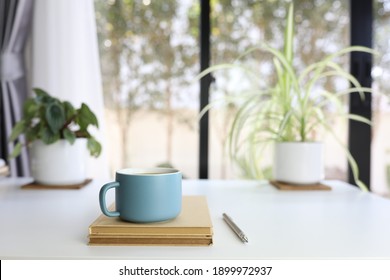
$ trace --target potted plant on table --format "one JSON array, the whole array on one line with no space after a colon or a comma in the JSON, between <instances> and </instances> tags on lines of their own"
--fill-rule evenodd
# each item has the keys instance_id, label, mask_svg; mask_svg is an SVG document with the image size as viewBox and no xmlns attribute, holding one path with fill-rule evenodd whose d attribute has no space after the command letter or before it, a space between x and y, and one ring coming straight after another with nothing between
<instances>
[{"instance_id":1,"label":"potted plant on table","mask_svg":"<svg viewBox=\"0 0 390 280\"><path fill-rule=\"evenodd\" d=\"M241 59L254 52L258 51L270 55L276 77L271 85L257 87L234 98L230 97L224 102L239 102L240 106L236 111L228 137L229 148L231 157L253 178L261 177L261 158L266 145L274 144L274 152L273 175L275 180L281 181L293 184L308 184L317 183L324 178L323 156L323 144L316 137L321 129L332 134L345 150L349 162L356 182L360 188L366 189L365 185L359 180L357 164L346 147L342 143L332 129L329 118L326 114L326 108L332 107L332 116L348 119L370 124L369 120L360 116L346 113L341 100L349 94L359 94L363 100L365 92L371 92L371 88L363 88L356 79L335 62L335 59L356 51L374 54L373 50L365 47L357 46L347 47L327 56L323 59L310 64L302 71L296 70L293 63L294 53L293 49L294 39L294 7L292 2L288 10L284 35L284 47L282 51L266 44L262 44L247 51L237 59L237 63L215 65L202 72L198 77L202 77L212 72L231 69L239 69L246 75L255 80L259 79L258 74L251 69L240 63ZM321 82L332 77L341 77L350 83L351 87L347 89L330 91L320 86ZM210 109L215 104L211 104L205 108L201 114Z\"/></svg>"},{"instance_id":2,"label":"potted plant on table","mask_svg":"<svg viewBox=\"0 0 390 280\"><path fill-rule=\"evenodd\" d=\"M52 185L62 185L79 184L86 180L85 163L85 153L88 148L90 156L97 157L101 154L101 144L92 136L88 130L90 126L98 127L98 121L95 115L86 104L83 103L80 108L75 108L69 101L63 101L51 96L42 89L34 88L35 95L25 101L23 109L23 118L15 124L10 136L9 141L17 141L14 149L10 156L12 158L18 156L23 145L29 144L30 148L31 166L32 175L37 183ZM21 133L25 135L26 143L22 143L17 140Z\"/></svg>"}]
</instances>

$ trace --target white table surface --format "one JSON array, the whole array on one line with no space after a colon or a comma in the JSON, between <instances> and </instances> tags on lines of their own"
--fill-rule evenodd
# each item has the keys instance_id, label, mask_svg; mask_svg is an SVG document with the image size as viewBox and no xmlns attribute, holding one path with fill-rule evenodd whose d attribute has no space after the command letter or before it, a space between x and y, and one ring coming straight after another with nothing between
<instances>
[{"instance_id":1,"label":"white table surface","mask_svg":"<svg viewBox=\"0 0 390 280\"><path fill-rule=\"evenodd\" d=\"M214 228L214 245L207 247L87 246L88 227L100 213L98 202L98 193L102 182L94 182L80 190L26 190L20 188L20 180L1 179L0 184L0 259L341 259L375 259L390 258L390 200L368 193L364 193L345 183L334 181L326 182L332 186L332 191L279 191L266 182L246 181L183 180L183 195L206 195ZM228 213L247 235L249 243L242 243L221 218L223 212ZM107 200L112 202L114 192L110 191Z\"/></svg>"}]
</instances>

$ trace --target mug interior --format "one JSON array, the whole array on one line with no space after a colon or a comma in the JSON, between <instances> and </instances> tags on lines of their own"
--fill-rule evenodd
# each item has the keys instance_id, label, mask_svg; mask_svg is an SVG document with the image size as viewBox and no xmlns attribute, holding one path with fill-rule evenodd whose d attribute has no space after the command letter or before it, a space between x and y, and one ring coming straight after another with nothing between
<instances>
[{"instance_id":1,"label":"mug interior","mask_svg":"<svg viewBox=\"0 0 390 280\"><path fill-rule=\"evenodd\" d=\"M142 176L143 175L158 175L170 174L179 173L179 170L171 168L125 168L127 169L123 169L116 171L117 173L125 175L138 175Z\"/></svg>"}]
</instances>

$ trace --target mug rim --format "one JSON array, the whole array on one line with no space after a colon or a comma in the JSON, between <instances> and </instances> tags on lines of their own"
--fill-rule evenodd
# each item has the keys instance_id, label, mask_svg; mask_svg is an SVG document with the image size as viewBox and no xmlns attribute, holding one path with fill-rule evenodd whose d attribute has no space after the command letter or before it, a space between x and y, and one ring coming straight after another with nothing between
<instances>
[{"instance_id":1,"label":"mug rim","mask_svg":"<svg viewBox=\"0 0 390 280\"><path fill-rule=\"evenodd\" d=\"M154 167L150 168L128 168L120 169L116 171L116 174L124 175L137 176L146 176L144 175L151 176L162 176L167 175L178 174L181 172L180 171L174 168Z\"/></svg>"}]
</instances>

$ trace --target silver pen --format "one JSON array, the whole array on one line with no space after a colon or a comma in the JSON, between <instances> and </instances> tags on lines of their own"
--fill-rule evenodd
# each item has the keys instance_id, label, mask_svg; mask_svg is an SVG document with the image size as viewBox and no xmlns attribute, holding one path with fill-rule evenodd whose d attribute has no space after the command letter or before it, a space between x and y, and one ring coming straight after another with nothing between
<instances>
[{"instance_id":1,"label":"silver pen","mask_svg":"<svg viewBox=\"0 0 390 280\"><path fill-rule=\"evenodd\" d=\"M248 238L246 237L244 233L233 221L226 213L223 213L223 218L224 220L230 227L241 240L243 242L248 242Z\"/></svg>"}]
</instances>

